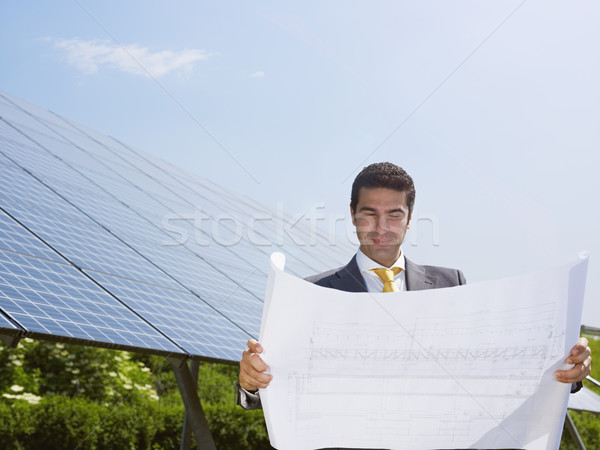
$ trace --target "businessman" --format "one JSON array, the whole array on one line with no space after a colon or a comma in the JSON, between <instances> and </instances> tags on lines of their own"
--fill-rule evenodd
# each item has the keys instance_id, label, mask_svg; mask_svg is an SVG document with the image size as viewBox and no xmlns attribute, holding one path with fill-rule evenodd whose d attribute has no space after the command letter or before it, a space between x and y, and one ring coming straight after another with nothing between
<instances>
[{"instance_id":1,"label":"businessman","mask_svg":"<svg viewBox=\"0 0 600 450\"><path fill-rule=\"evenodd\" d=\"M442 267L417 265L405 257L401 245L409 228L415 200L415 188L411 177L401 168L391 163L376 163L365 167L357 176L353 183L351 195L350 212L360 245L356 254L346 266L307 278L307 280L324 287L352 292L386 292L422 290L464 285L465 279L461 271ZM268 368L260 357L263 347L255 340L251 338L240 362L238 403L246 409L256 409L261 407L258 388L267 388L273 376L265 373ZM572 392L580 390L582 380L591 372L591 354L587 339L581 337L566 360L574 366L570 369L556 372L556 380L572 384Z\"/></svg>"}]
</instances>

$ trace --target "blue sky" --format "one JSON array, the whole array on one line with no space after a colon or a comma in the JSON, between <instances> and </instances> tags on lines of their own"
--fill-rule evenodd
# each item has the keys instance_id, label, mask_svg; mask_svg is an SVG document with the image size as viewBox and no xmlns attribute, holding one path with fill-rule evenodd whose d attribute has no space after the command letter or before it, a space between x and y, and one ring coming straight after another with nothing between
<instances>
[{"instance_id":1,"label":"blue sky","mask_svg":"<svg viewBox=\"0 0 600 450\"><path fill-rule=\"evenodd\" d=\"M255 199L271 207L306 216L318 206L324 227L335 231L335 239L347 239L349 190L354 175L367 163L388 160L403 166L414 177L418 192L414 223L403 249L416 262L462 268L470 282L520 274L572 261L582 249L591 253L583 323L600 327L600 213L595 201L600 192L598 144L600 140L600 5L593 1L346 1L120 2L4 0L0 6L0 89L64 116Z\"/></svg>"}]
</instances>

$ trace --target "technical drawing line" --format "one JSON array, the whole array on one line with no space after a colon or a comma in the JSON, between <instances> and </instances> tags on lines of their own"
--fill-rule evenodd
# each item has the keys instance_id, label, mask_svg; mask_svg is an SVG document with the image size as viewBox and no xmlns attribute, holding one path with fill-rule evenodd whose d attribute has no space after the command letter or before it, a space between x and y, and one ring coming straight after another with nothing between
<instances>
[{"instance_id":1,"label":"technical drawing line","mask_svg":"<svg viewBox=\"0 0 600 450\"><path fill-rule=\"evenodd\" d=\"M454 376L440 361L436 360L435 362L443 372L461 388L491 419L495 420L498 426L500 427L514 440L518 447L522 447L523 445L516 437L512 435L508 429L504 426L502 421L495 418L487 408ZM400 323L392 313L383 306L371 292L367 292L367 294L372 301L395 323L399 326L402 331L408 335L415 344L419 346L422 350L427 351L426 347L411 333ZM352 275L356 282L361 282L358 280Z\"/></svg>"},{"instance_id":2,"label":"technical drawing line","mask_svg":"<svg viewBox=\"0 0 600 450\"><path fill-rule=\"evenodd\" d=\"M517 358L533 358L543 356L547 353L547 347L543 346L537 346L533 348L509 348L479 349L475 350L465 349L437 349L433 352L429 350L421 351L417 351L406 349L389 350L369 349L357 350L359 349L345 349L315 348L310 350L310 359L346 359L369 360L387 360L391 359L396 360L415 361L419 360L434 361L439 359L444 360L469 360L490 359L490 358L511 360Z\"/></svg>"},{"instance_id":3,"label":"technical drawing line","mask_svg":"<svg viewBox=\"0 0 600 450\"><path fill-rule=\"evenodd\" d=\"M487 415L490 419L494 420L499 427L509 436L512 438L518 447L523 447L523 444L504 426L503 421L497 418L466 388L439 360L435 360L435 364L437 364L441 370L465 392L467 396L471 398ZM410 337L412 341L424 351L427 351L426 347L411 333L401 324L391 312L382 305L372 293L367 292L368 295L377 306Z\"/></svg>"}]
</instances>

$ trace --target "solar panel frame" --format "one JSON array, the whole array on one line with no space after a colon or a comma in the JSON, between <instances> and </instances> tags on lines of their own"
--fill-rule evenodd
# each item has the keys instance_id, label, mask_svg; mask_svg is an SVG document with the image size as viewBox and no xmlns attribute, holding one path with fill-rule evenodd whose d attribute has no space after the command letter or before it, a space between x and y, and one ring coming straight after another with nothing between
<instances>
[{"instance_id":1,"label":"solar panel frame","mask_svg":"<svg viewBox=\"0 0 600 450\"><path fill-rule=\"evenodd\" d=\"M105 291L75 268L67 264L20 254L2 251L0 255L0 310L23 328L28 336L32 335L45 337L52 336L60 337L88 345L92 342L110 347L141 351L158 351L165 354L175 353L184 355L185 352Z\"/></svg>"},{"instance_id":2,"label":"solar panel frame","mask_svg":"<svg viewBox=\"0 0 600 450\"><path fill-rule=\"evenodd\" d=\"M24 115L31 117L31 120L43 120L57 127L63 126L64 122L58 118L56 114L46 109L33 104L2 91L0 91L0 105L5 112L7 107L12 113L10 115L11 121L20 121L20 117Z\"/></svg>"},{"instance_id":3,"label":"solar panel frame","mask_svg":"<svg viewBox=\"0 0 600 450\"><path fill-rule=\"evenodd\" d=\"M168 175L167 180L171 180L179 186L172 184L170 190L175 191L184 187L187 193L186 197L189 198L190 193L195 198L194 205L209 205L205 212L212 211L211 205L215 207L226 208L229 204L238 207L243 207L246 215L263 216L275 218L276 213L251 199L235 194L219 186L213 185L209 182L200 185L204 187L209 187L213 195L213 199L205 194L201 194L195 190L198 180L190 178L186 175L180 177L174 172L170 172L167 164L159 160L154 161L148 156L143 156L130 147L117 141L132 154L137 154L136 167L140 165L140 161L147 161L146 168L150 167L156 170ZM325 254L325 258L320 258L317 262L331 257L341 265L346 263L355 252L355 247L351 245L329 245L329 237L321 230L317 228L315 237L319 244L319 253ZM298 227L293 230L298 230L301 234L302 239L306 242L310 241L312 230L308 230L304 227ZM271 236L279 230L266 227L264 231L256 230L259 236ZM304 267L307 271L306 275L331 268L324 265L320 267ZM271 247L263 252L268 255L273 251L282 249ZM293 259L289 268L295 271ZM190 180L193 184L185 184L184 179ZM214 198L220 198L220 203L215 204ZM264 224L260 220L254 224ZM327 245L322 244L327 241Z\"/></svg>"},{"instance_id":4,"label":"solar panel frame","mask_svg":"<svg viewBox=\"0 0 600 450\"><path fill-rule=\"evenodd\" d=\"M220 305L224 296L229 299L227 303L228 308L231 312L230 320L253 334L259 327L263 303L262 299L256 296L241 284L243 280L233 282L239 276L232 268L229 273L222 273L205 261L199 260L193 266L185 263L187 252L183 248L170 251L168 255L159 251L149 254L149 258L162 267L170 266L169 271L175 279L182 280L185 287L212 306ZM235 292L235 298L228 297ZM253 320L248 318L254 314ZM252 276L246 272L246 277Z\"/></svg>"},{"instance_id":5,"label":"solar panel frame","mask_svg":"<svg viewBox=\"0 0 600 450\"><path fill-rule=\"evenodd\" d=\"M205 179L201 180L192 177L181 169L168 167L166 163L159 161L165 168L166 173L172 169L171 176L178 179L192 191L197 192L203 189L213 193L213 198L220 198L219 205L229 206L235 210L242 211L246 216L251 215L258 217L262 216L276 218L278 213L247 197L232 192ZM330 269L335 263L321 268L315 267L315 263L319 264L322 261L331 259L341 265L346 263L357 250L353 243L335 239L335 245L331 245L329 236L322 230L317 227L315 236L316 240L315 248L323 257L316 258L312 252L307 252L305 247L300 247L299 259L304 262L306 258L311 264L304 264L304 269L309 269L307 274L313 274L323 269ZM268 237L275 235L279 231L274 226L266 227L262 232L259 227L266 222L256 221L258 235L269 241ZM312 230L301 224L295 229L303 231L301 236L304 242L310 242L306 238L311 236ZM274 251L287 251L285 242L280 245L274 245L268 249L267 255ZM288 241L287 246L292 252L296 250L296 245ZM297 270L293 261L288 257L290 263L288 268L293 271ZM283 221L289 223L292 219L288 216L284 216ZM204 193L204 199L210 201L211 197Z\"/></svg>"},{"instance_id":6,"label":"solar panel frame","mask_svg":"<svg viewBox=\"0 0 600 450\"><path fill-rule=\"evenodd\" d=\"M32 256L41 259L47 259L57 262L61 262L65 261L62 257L48 247L39 245L39 242L31 240L31 234L27 231L11 217L0 206L0 250Z\"/></svg>"},{"instance_id":7,"label":"solar panel frame","mask_svg":"<svg viewBox=\"0 0 600 450\"><path fill-rule=\"evenodd\" d=\"M66 255L79 266L109 273L115 273L108 268L98 267L98 264L103 261L102 254L108 249L113 248L113 245L106 245L106 242L109 238L102 229L96 227L94 223L81 216L79 218L83 223L73 217L68 224L63 223L60 217L55 216L53 211L41 211L35 214L38 209L34 202L24 208L20 211L15 211L16 207L13 210L14 214L21 215L21 220L26 221L39 234L46 240ZM65 242L61 243L56 241L56 237L51 236L51 231L60 229L60 235L67 234L71 241L73 236L78 237L77 242L86 242L85 246L95 241L103 244L95 247L101 248L102 252L90 253L85 253L81 256L65 247ZM56 190L61 190L61 180L54 181L46 179ZM65 189L65 191L80 194L83 190L73 187ZM122 256L115 257L108 255L108 260L117 260L121 261L126 258ZM43 223L38 222L36 227L36 221L30 217L35 216L39 219L43 220ZM95 196L88 193L84 193L83 198L91 198ZM44 226L49 222L51 222L54 217L54 224L49 226ZM87 263L94 260L95 265L91 267ZM221 250L224 247L215 247L215 249ZM156 273L150 276L155 280ZM141 278L138 276L130 276L130 278ZM84 250L83 246L75 250ZM84 230L84 233L79 233L78 230ZM36 193L34 198L38 198L38 193ZM28 215L29 220L22 215ZM94 239L95 235L101 236Z\"/></svg>"},{"instance_id":8,"label":"solar panel frame","mask_svg":"<svg viewBox=\"0 0 600 450\"><path fill-rule=\"evenodd\" d=\"M15 217L62 255L78 267L109 273L133 279L145 280L168 287L177 288L178 284L170 277L129 246L118 240L115 236L86 217L82 215L76 219L72 218L67 221L53 210L28 205L24 207L19 204L13 204L9 212Z\"/></svg>"},{"instance_id":9,"label":"solar panel frame","mask_svg":"<svg viewBox=\"0 0 600 450\"><path fill-rule=\"evenodd\" d=\"M24 330L16 325L3 311L0 311L0 334L3 334L11 336L19 336L23 334Z\"/></svg>"},{"instance_id":10,"label":"solar panel frame","mask_svg":"<svg viewBox=\"0 0 600 450\"><path fill-rule=\"evenodd\" d=\"M191 293L175 290L169 290L143 283L134 283L130 280L119 278L104 274L90 272L91 276L138 312L159 329L163 329L179 345L192 355L200 355L206 358L222 361L231 361L239 359L241 353L240 342L245 343L253 335L236 326L232 326L231 320ZM209 338L216 335L204 332L208 328L219 329L220 344ZM160 308L155 307L160 304Z\"/></svg>"},{"instance_id":11,"label":"solar panel frame","mask_svg":"<svg viewBox=\"0 0 600 450\"><path fill-rule=\"evenodd\" d=\"M118 321L102 315L102 309L89 304L80 310L66 307L69 299L80 296L88 282L117 303L104 308L135 310L138 319L171 338L169 342L190 357L224 361L238 361L248 337L258 335L270 252L283 250L287 256L287 270L297 275L308 275L332 267L331 260L344 265L356 249L346 245L333 249L323 245L327 238L323 232L316 232L316 247L303 248L292 241L312 237L312 231L303 224L289 231L281 243L275 218L290 226L293 217L277 217L278 213L224 187L196 176L108 137L9 95L0 93L0 178L10 181L0 181L0 204L23 227L20 231L0 216L1 284L7 286L6 265L11 264L11 289L3 289L17 299L23 297L26 289L39 323L28 322L27 334L58 340L65 339L95 345L123 346L124 338ZM170 218L194 216L198 207L206 214L211 228L199 231L193 217L180 229L189 239L173 246L173 235L168 228ZM88 314L102 316L103 329L115 326L116 333L83 331ZM54 319L50 320L42 314L49 284L54 287ZM72 283L54 283L49 266ZM38 241L36 245L23 241L20 232ZM69 316L74 319L71 331L62 326ZM9 302L10 309L23 318L15 302ZM272 221L251 221L261 215L271 217ZM235 243L240 231L243 237ZM5 332L0 321L0 334ZM18 329L6 328L17 334Z\"/></svg>"}]
</instances>

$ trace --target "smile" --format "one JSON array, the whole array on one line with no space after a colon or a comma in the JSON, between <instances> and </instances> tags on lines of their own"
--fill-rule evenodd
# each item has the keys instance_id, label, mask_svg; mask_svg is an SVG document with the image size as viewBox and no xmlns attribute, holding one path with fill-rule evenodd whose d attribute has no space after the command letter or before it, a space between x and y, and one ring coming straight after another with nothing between
<instances>
[{"instance_id":1,"label":"smile","mask_svg":"<svg viewBox=\"0 0 600 450\"><path fill-rule=\"evenodd\" d=\"M380 246L393 245L394 243L395 242L391 239L374 238L376 239L371 239L373 245Z\"/></svg>"}]
</instances>

